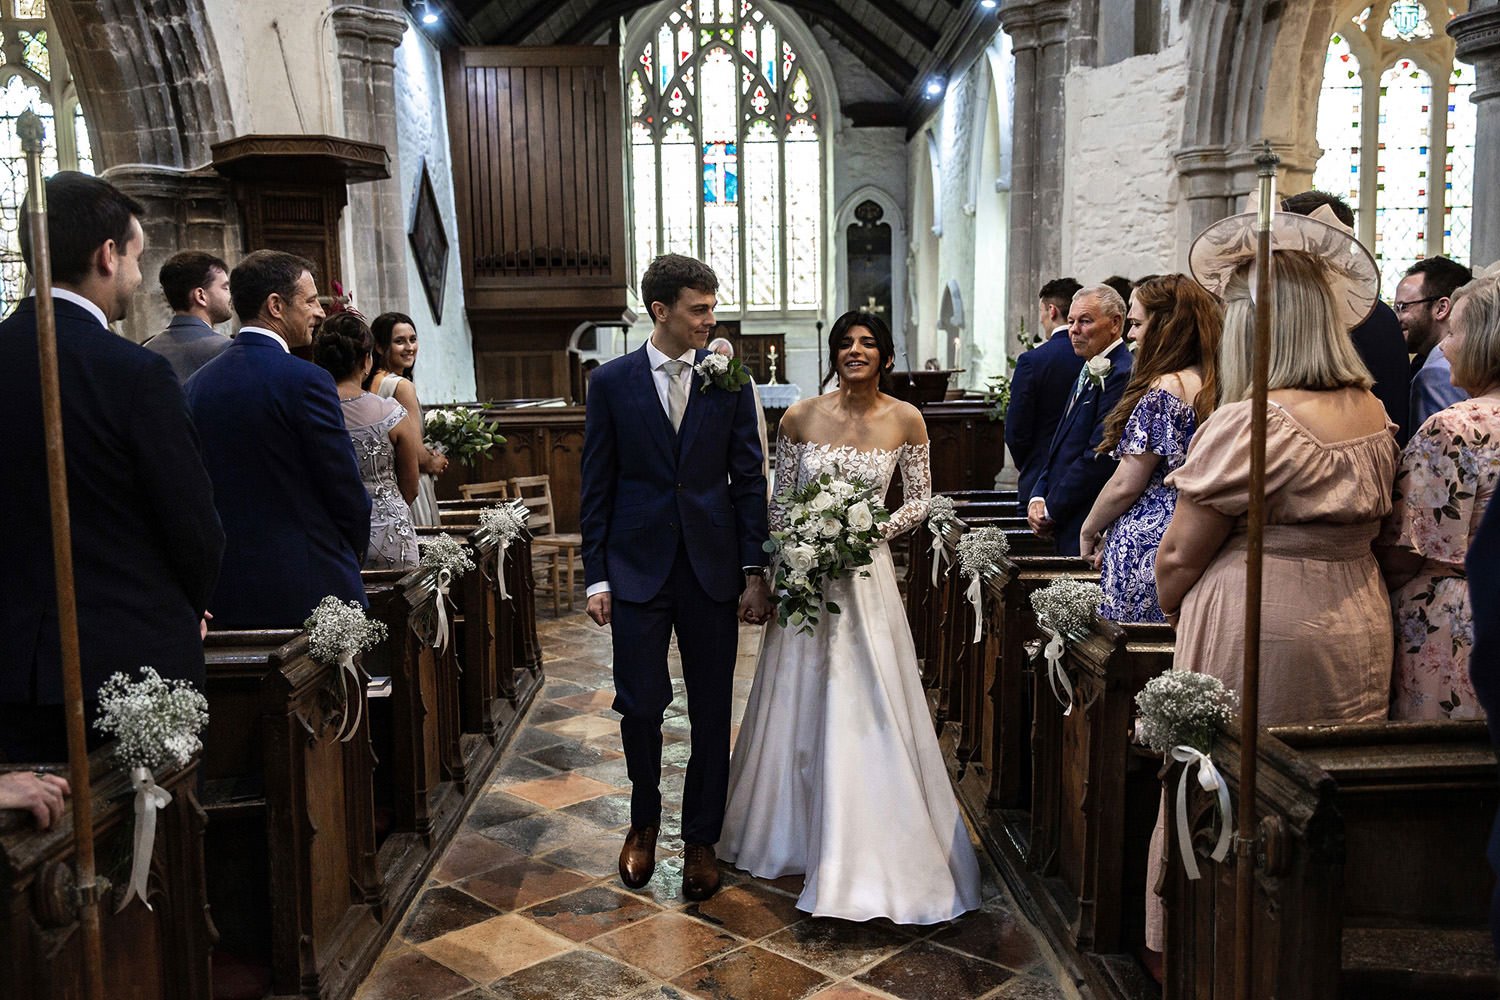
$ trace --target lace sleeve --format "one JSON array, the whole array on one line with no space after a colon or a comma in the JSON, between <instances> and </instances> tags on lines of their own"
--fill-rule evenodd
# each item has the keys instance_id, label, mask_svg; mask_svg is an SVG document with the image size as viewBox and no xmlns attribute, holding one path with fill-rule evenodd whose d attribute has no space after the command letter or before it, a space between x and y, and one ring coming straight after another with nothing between
<instances>
[{"instance_id":1,"label":"lace sleeve","mask_svg":"<svg viewBox=\"0 0 1500 1000\"><path fill-rule=\"evenodd\" d=\"M885 526L885 538L893 538L917 526L927 517L931 496L930 446L926 443L919 445L907 445L902 448L899 460L903 486L903 502Z\"/></svg>"},{"instance_id":2,"label":"lace sleeve","mask_svg":"<svg viewBox=\"0 0 1500 1000\"><path fill-rule=\"evenodd\" d=\"M796 487L798 459L797 454L797 445L789 440L786 436L780 435L777 440L774 473L774 488L768 509L768 529L772 532L780 530L785 526L787 508L780 498L788 491Z\"/></svg>"}]
</instances>

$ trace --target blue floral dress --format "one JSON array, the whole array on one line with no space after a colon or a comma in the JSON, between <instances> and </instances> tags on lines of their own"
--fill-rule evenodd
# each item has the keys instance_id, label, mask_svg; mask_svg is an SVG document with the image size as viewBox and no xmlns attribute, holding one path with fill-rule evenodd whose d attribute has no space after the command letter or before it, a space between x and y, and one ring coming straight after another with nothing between
<instances>
[{"instance_id":1,"label":"blue floral dress","mask_svg":"<svg viewBox=\"0 0 1500 1000\"><path fill-rule=\"evenodd\" d=\"M1104 594L1099 616L1118 622L1165 622L1157 597L1154 569L1158 549L1176 508L1177 490L1164 484L1165 478L1182 465L1198 420L1192 406L1162 389L1152 388L1138 401L1110 457L1151 453L1162 456L1143 492L1108 530L1101 569L1101 584Z\"/></svg>"}]
</instances>

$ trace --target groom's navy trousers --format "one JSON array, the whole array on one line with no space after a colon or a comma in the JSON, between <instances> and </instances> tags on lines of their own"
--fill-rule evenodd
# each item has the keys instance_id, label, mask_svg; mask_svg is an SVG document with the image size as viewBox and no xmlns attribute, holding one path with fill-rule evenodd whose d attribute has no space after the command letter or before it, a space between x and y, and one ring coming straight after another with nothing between
<instances>
[{"instance_id":1,"label":"groom's navy trousers","mask_svg":"<svg viewBox=\"0 0 1500 1000\"><path fill-rule=\"evenodd\" d=\"M711 844L718 841L727 794L730 722L737 637L736 613L745 567L765 565L766 491L754 394L749 384L733 391L708 385L695 373L680 428L675 431L662 408L644 347L595 370L587 401L580 516L586 584L609 583L611 593L616 709L621 715L622 742L632 786L632 824L638 827L660 823L661 722L674 697L666 659L672 634L676 633L686 688L692 750L682 801L682 836L689 842Z\"/></svg>"}]
</instances>

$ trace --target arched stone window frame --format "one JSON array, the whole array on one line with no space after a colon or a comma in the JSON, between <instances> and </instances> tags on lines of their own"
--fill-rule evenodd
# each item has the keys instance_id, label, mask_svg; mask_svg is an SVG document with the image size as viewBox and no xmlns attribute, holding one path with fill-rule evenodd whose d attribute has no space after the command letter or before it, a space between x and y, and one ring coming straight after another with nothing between
<instances>
[{"instance_id":1,"label":"arched stone window frame","mask_svg":"<svg viewBox=\"0 0 1500 1000\"><path fill-rule=\"evenodd\" d=\"M831 319L826 305L836 300L839 290L836 284L836 263L833 247L838 241L833 218L834 188L833 164L838 137L841 104L834 77L821 46L802 20L789 8L770 0L754 0L755 7L762 11L795 50L801 67L808 74L820 112L818 132L820 160L819 283L822 292L818 309L747 309L744 305L715 311L720 319L743 319L748 326L785 328L790 320L801 326L815 319ZM628 20L621 42L621 77L626 95L626 124L622 138L625 143L626 191L634 191L629 122L629 76L637 56L672 11L680 8L680 0L664 0L638 11ZM632 281L642 272L643 264L635 260L634 217L627 198L627 229ZM700 197L699 235L701 251L703 228ZM744 253L745 231L741 230L741 260ZM784 241L779 246L784 261L787 249Z\"/></svg>"},{"instance_id":2,"label":"arched stone window frame","mask_svg":"<svg viewBox=\"0 0 1500 1000\"><path fill-rule=\"evenodd\" d=\"M885 319L891 328L896 341L897 367L901 368L906 363L906 344L900 330L906 311L907 241L906 222L902 208L888 191L873 185L865 185L848 195L839 206L835 219L835 288L833 317L861 305L848 302L848 248L845 236L850 225L855 222L855 209L865 201L871 201L880 206L883 213L881 221L891 227L892 266L891 313Z\"/></svg>"}]
</instances>

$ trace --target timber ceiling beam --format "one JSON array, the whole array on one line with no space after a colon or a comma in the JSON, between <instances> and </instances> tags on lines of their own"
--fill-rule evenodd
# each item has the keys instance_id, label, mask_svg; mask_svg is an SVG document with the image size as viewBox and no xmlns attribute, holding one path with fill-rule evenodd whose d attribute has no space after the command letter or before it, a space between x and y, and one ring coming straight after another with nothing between
<instances>
[{"instance_id":1,"label":"timber ceiling beam","mask_svg":"<svg viewBox=\"0 0 1500 1000\"><path fill-rule=\"evenodd\" d=\"M939 30L907 9L899 0L865 0L885 18L921 45L924 49L933 50L941 39Z\"/></svg>"}]
</instances>

